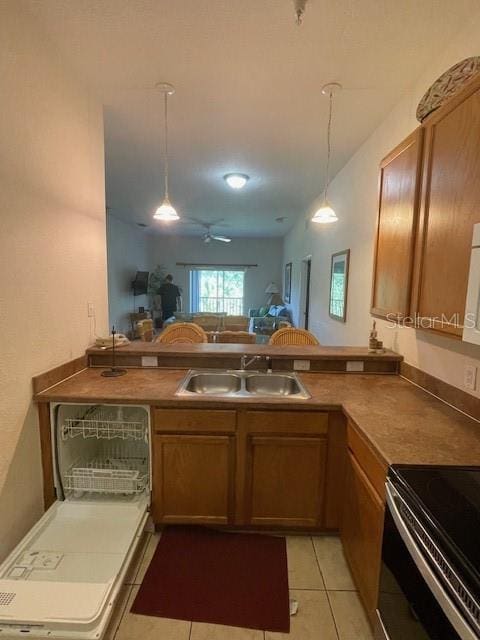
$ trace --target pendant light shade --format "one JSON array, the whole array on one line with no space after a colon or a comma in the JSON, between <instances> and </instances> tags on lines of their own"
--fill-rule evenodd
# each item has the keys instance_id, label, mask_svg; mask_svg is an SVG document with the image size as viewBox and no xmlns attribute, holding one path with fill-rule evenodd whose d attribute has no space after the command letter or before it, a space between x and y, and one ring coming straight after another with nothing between
<instances>
[{"instance_id":1,"label":"pendant light shade","mask_svg":"<svg viewBox=\"0 0 480 640\"><path fill-rule=\"evenodd\" d=\"M179 220L179 216L175 209L171 204L167 197L165 198L160 206L156 210L153 216L155 220L165 221L166 222Z\"/></svg>"},{"instance_id":2,"label":"pendant light shade","mask_svg":"<svg viewBox=\"0 0 480 640\"><path fill-rule=\"evenodd\" d=\"M322 87L322 94L329 96L329 113L327 129L327 153L326 174L322 206L316 211L311 219L312 222L323 224L329 224L337 221L338 218L334 210L328 201L327 194L330 181L330 169L331 147L331 131L333 108L333 96L342 88L340 84L336 83L330 83Z\"/></svg>"},{"instance_id":3,"label":"pendant light shade","mask_svg":"<svg viewBox=\"0 0 480 640\"><path fill-rule=\"evenodd\" d=\"M329 204L325 201L319 209L315 213L312 218L312 222L324 224L332 223L338 221L338 218L335 212Z\"/></svg>"},{"instance_id":4,"label":"pendant light shade","mask_svg":"<svg viewBox=\"0 0 480 640\"><path fill-rule=\"evenodd\" d=\"M172 95L175 91L174 87L168 83L157 83L157 89L163 93L164 97L164 169L164 198L161 204L156 210L153 216L154 219L165 222L173 222L179 220L179 216L169 199L169 193L168 189L169 185L169 170L168 147L168 96Z\"/></svg>"}]
</instances>

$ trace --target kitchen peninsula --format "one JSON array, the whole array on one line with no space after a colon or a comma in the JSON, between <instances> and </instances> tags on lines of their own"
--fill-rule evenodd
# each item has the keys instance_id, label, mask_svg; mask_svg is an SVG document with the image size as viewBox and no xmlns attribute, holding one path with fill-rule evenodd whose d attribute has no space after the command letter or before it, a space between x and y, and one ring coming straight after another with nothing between
<instances>
[{"instance_id":1,"label":"kitchen peninsula","mask_svg":"<svg viewBox=\"0 0 480 640\"><path fill-rule=\"evenodd\" d=\"M80 371L69 371L66 379L60 380L61 372L56 370L57 382L48 373L33 380L40 412L45 476L45 504L54 502L49 409L50 403L141 405L149 407L153 449L151 514L156 525L171 523L191 523L247 529L314 531L340 531L344 550L367 612L373 622L377 594L385 495L384 484L388 465L395 463L477 465L480 460L479 423L397 375L400 356L391 352L371 356L361 349L311 347L282 349L225 345L177 346L168 348L155 345L133 344L123 349L124 358L159 358L157 366L131 366L123 378L102 378L102 367L109 366L108 354L89 348L87 358L75 365ZM199 394L192 398L175 395L189 367L202 368L206 363L222 370L238 365L240 355L250 351L271 357L274 372L293 362L311 362L311 371L296 373L312 397L297 401L282 397L214 398ZM394 366L389 373L365 373L369 363ZM336 372L324 373L312 370L315 363L335 363ZM346 373L347 363L363 362L364 373ZM176 368L159 365L167 357L180 361Z\"/></svg>"}]
</instances>

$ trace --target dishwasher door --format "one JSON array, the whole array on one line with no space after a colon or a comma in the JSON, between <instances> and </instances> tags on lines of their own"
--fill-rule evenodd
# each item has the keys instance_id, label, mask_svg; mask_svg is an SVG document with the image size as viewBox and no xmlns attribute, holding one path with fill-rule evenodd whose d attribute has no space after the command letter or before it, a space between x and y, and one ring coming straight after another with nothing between
<instances>
[{"instance_id":1,"label":"dishwasher door","mask_svg":"<svg viewBox=\"0 0 480 640\"><path fill-rule=\"evenodd\" d=\"M125 501L104 499L93 501L56 501L0 567L0 637L13 639L22 637L43 638L91 640L100 638L105 630L130 562L141 538L147 518L148 498Z\"/></svg>"}]
</instances>

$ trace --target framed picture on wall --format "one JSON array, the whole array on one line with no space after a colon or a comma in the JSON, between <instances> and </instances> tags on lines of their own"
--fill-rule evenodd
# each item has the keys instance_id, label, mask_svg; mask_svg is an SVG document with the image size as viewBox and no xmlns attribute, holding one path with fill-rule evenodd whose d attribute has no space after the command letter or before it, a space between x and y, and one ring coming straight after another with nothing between
<instances>
[{"instance_id":1,"label":"framed picture on wall","mask_svg":"<svg viewBox=\"0 0 480 640\"><path fill-rule=\"evenodd\" d=\"M331 262L330 292L329 303L329 314L331 318L338 320L342 322L346 322L347 299L349 264L350 250L348 249L332 255Z\"/></svg>"},{"instance_id":2,"label":"framed picture on wall","mask_svg":"<svg viewBox=\"0 0 480 640\"><path fill-rule=\"evenodd\" d=\"M291 290L292 268L292 262L285 264L285 270L284 293L284 300L287 304L291 302Z\"/></svg>"}]
</instances>

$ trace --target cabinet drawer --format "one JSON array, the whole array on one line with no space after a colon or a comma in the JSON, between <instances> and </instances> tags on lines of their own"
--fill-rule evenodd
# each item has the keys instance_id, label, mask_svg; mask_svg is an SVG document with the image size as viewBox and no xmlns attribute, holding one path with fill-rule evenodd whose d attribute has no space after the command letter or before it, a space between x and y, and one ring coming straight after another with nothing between
<instances>
[{"instance_id":1,"label":"cabinet drawer","mask_svg":"<svg viewBox=\"0 0 480 640\"><path fill-rule=\"evenodd\" d=\"M235 432L236 422L236 412L231 410L177 409L169 409L155 408L153 412L154 425L154 429L156 433L192 432L199 431L210 433L231 433Z\"/></svg>"},{"instance_id":2,"label":"cabinet drawer","mask_svg":"<svg viewBox=\"0 0 480 640\"><path fill-rule=\"evenodd\" d=\"M355 457L358 463L382 501L385 499L385 482L387 467L379 458L370 446L358 432L353 425L349 422L347 426L347 437L348 447Z\"/></svg>"},{"instance_id":3,"label":"cabinet drawer","mask_svg":"<svg viewBox=\"0 0 480 640\"><path fill-rule=\"evenodd\" d=\"M317 434L326 434L328 429L328 414L319 412L293 411L247 411L245 415L245 423L247 431L251 433L275 433L302 434L306 435Z\"/></svg>"}]
</instances>

